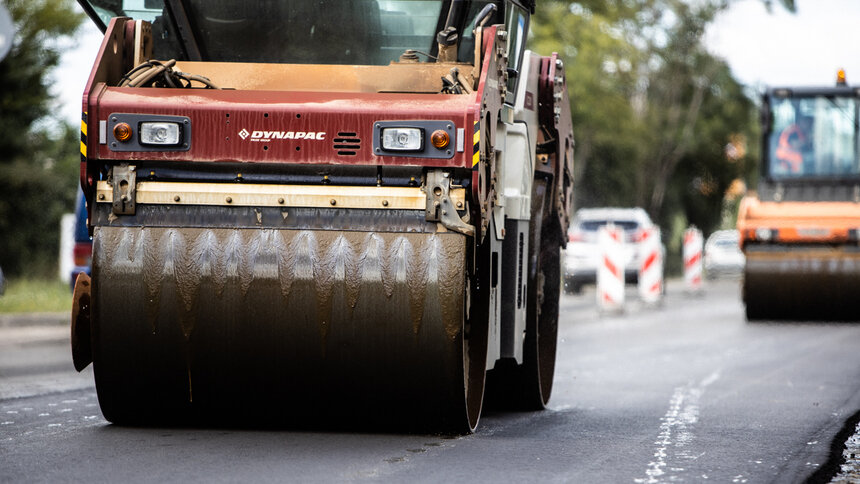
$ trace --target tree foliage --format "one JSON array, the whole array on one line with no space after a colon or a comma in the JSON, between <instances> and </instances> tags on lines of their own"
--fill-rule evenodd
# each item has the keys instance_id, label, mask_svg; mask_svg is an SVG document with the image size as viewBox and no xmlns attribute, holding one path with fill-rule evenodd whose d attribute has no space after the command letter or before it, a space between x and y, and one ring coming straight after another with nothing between
<instances>
[{"instance_id":1,"label":"tree foliage","mask_svg":"<svg viewBox=\"0 0 860 484\"><path fill-rule=\"evenodd\" d=\"M729 6L729 0L585 0L578 1L546 0L539 7L532 25L532 47L539 52L559 51L565 61L577 142L575 158L576 206L642 206L665 227L681 218L708 231L719 226L724 196L734 180L746 176L755 162L756 152L746 145L755 138L755 107L724 61L709 53L702 42L705 29L715 16ZM788 10L795 8L792 0L779 1Z\"/></svg>"},{"instance_id":2,"label":"tree foliage","mask_svg":"<svg viewBox=\"0 0 860 484\"><path fill-rule=\"evenodd\" d=\"M796 7L795 0L779 0L778 4L779 3L790 12L796 12ZM772 7L773 1L771 0L763 0L766 5L769 9Z\"/></svg>"},{"instance_id":3,"label":"tree foliage","mask_svg":"<svg viewBox=\"0 0 860 484\"><path fill-rule=\"evenodd\" d=\"M7 0L6 5L17 29L11 52L0 64L0 153L0 264L9 274L34 273L46 274L54 267L59 241L59 221L62 213L73 210L79 160L77 128L57 120L53 123L38 123L53 117L49 73L58 65L62 49L61 40L74 34L84 17L75 11L71 0Z\"/></svg>"}]
</instances>

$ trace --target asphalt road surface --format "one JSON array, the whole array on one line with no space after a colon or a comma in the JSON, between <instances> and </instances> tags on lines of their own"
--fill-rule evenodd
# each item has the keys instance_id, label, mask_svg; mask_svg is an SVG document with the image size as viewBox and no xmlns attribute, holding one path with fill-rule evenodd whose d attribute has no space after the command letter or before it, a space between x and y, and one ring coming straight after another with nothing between
<instances>
[{"instance_id":1,"label":"asphalt road surface","mask_svg":"<svg viewBox=\"0 0 860 484\"><path fill-rule=\"evenodd\" d=\"M485 412L476 434L466 436L408 435L274 429L196 428L131 428L109 425L100 415L90 369L79 375L72 368L66 327L53 323L0 319L0 482L67 481L77 482L206 481L301 482L374 480L396 482L709 482L732 483L829 481L837 471L844 443L854 432L860 408L860 324L794 323L746 323L736 281L710 282L701 296L686 295L681 287L671 285L663 307L643 307L632 299L623 315L599 315L591 291L579 296L563 296L555 389L549 410L531 413Z\"/></svg>"}]
</instances>

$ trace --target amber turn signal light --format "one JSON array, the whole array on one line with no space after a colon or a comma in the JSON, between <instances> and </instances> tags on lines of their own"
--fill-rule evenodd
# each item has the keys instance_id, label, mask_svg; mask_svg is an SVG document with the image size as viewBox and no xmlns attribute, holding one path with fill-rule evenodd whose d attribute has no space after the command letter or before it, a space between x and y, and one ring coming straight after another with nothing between
<instances>
[{"instance_id":1,"label":"amber turn signal light","mask_svg":"<svg viewBox=\"0 0 860 484\"><path fill-rule=\"evenodd\" d=\"M126 141L130 139L132 135L132 129L130 125L123 122L115 125L113 130L114 136L117 140L122 141Z\"/></svg>"},{"instance_id":2,"label":"amber turn signal light","mask_svg":"<svg viewBox=\"0 0 860 484\"><path fill-rule=\"evenodd\" d=\"M439 149L445 148L449 145L450 141L449 135L446 131L442 130L437 130L432 133L431 138L431 142L433 146Z\"/></svg>"}]
</instances>

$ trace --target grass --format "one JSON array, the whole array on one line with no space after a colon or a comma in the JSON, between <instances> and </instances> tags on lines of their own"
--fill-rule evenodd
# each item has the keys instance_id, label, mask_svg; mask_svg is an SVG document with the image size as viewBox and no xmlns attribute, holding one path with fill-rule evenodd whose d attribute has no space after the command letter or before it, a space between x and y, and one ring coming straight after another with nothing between
<instances>
[{"instance_id":1,"label":"grass","mask_svg":"<svg viewBox=\"0 0 860 484\"><path fill-rule=\"evenodd\" d=\"M70 312L72 305L72 294L68 284L57 280L39 279L13 279L7 281L5 294L0 297L0 313L52 312Z\"/></svg>"}]
</instances>

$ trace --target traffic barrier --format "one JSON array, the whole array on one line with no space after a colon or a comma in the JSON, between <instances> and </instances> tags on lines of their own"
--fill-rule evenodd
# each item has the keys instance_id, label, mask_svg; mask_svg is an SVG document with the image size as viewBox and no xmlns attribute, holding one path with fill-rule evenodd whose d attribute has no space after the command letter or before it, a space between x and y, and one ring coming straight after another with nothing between
<instances>
[{"instance_id":1,"label":"traffic barrier","mask_svg":"<svg viewBox=\"0 0 860 484\"><path fill-rule=\"evenodd\" d=\"M660 301L663 291L663 253L659 228L651 227L641 231L641 238L639 244L639 259L640 263L638 275L638 291L641 300L647 304L655 304Z\"/></svg>"},{"instance_id":2,"label":"traffic barrier","mask_svg":"<svg viewBox=\"0 0 860 484\"><path fill-rule=\"evenodd\" d=\"M616 227L612 223L598 229L598 243L601 251L600 262L597 269L596 293L598 306L600 310L608 312L623 311L625 294L624 230L620 227Z\"/></svg>"},{"instance_id":3,"label":"traffic barrier","mask_svg":"<svg viewBox=\"0 0 860 484\"><path fill-rule=\"evenodd\" d=\"M684 273L685 286L688 291L693 292L699 292L702 288L702 262L703 240L702 232L695 227L690 227L684 233L683 253Z\"/></svg>"}]
</instances>

